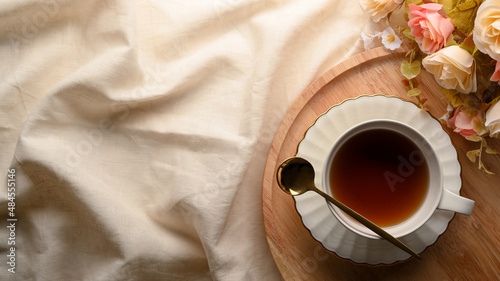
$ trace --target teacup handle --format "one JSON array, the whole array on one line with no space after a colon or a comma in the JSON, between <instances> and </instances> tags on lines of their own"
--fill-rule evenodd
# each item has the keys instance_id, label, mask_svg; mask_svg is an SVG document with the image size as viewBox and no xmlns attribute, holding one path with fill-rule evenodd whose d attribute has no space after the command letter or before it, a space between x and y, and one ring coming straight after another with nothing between
<instances>
[{"instance_id":1,"label":"teacup handle","mask_svg":"<svg viewBox=\"0 0 500 281\"><path fill-rule=\"evenodd\" d=\"M454 211L462 214L469 215L471 214L475 203L473 200L463 197L450 191L446 189L443 189L443 193L439 204L438 209Z\"/></svg>"}]
</instances>

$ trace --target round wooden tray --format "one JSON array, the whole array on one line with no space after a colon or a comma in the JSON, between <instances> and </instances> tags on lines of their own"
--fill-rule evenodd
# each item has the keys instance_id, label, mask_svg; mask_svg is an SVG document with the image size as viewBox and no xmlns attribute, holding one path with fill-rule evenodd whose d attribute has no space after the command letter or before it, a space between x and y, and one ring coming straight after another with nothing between
<instances>
[{"instance_id":1,"label":"round wooden tray","mask_svg":"<svg viewBox=\"0 0 500 281\"><path fill-rule=\"evenodd\" d=\"M371 266L356 263L343 259L324 249L322 245L314 239L303 225L296 210L293 198L280 190L275 179L276 167L288 157L295 155L298 144L317 117L333 106L348 98L379 93L407 98L400 71L400 65L410 47L405 46L396 52L389 51L382 47L358 54L335 66L311 84L295 101L285 116L271 145L264 173L262 194L264 223L268 242L276 263L285 280L397 280L481 280L500 279L500 238L498 234L500 227L500 166L491 164L500 163L500 156L487 156L483 161L496 175L492 176L486 175L477 169L476 165L465 158L466 151L477 148L478 144L467 141L456 133L450 133L452 140L457 148L462 166L463 187L460 194L477 201L472 216L456 215L450 224L448 229L435 244L427 248L422 254L423 260L411 260L387 266ZM447 102L433 76L423 70L418 78L419 88L423 90L422 97L428 98L426 106L434 117L440 117L445 113ZM490 145L499 150L500 140L489 140Z\"/></svg>"}]
</instances>

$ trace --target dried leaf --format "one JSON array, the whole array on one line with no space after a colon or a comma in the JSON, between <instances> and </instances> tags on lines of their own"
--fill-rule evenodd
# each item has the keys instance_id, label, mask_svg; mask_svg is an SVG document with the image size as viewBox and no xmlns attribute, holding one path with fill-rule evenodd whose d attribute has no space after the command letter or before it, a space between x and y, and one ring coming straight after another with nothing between
<instances>
[{"instance_id":1,"label":"dried leaf","mask_svg":"<svg viewBox=\"0 0 500 281\"><path fill-rule=\"evenodd\" d=\"M476 156L479 154L480 150L478 149L476 150L472 150L467 152L466 155L469 160L474 163L476 162Z\"/></svg>"},{"instance_id":2,"label":"dried leaf","mask_svg":"<svg viewBox=\"0 0 500 281\"><path fill-rule=\"evenodd\" d=\"M402 79L401 81L404 87L409 89L411 88L410 85L410 81L406 79Z\"/></svg>"},{"instance_id":3,"label":"dried leaf","mask_svg":"<svg viewBox=\"0 0 500 281\"><path fill-rule=\"evenodd\" d=\"M413 88L418 88L419 84L417 80L413 79L412 78L411 83Z\"/></svg>"},{"instance_id":4,"label":"dried leaf","mask_svg":"<svg viewBox=\"0 0 500 281\"><path fill-rule=\"evenodd\" d=\"M447 97L453 107L457 107L464 104L465 96L459 93L458 91L449 89L441 88L442 93Z\"/></svg>"},{"instance_id":5,"label":"dried leaf","mask_svg":"<svg viewBox=\"0 0 500 281\"><path fill-rule=\"evenodd\" d=\"M460 0L437 0L438 3L443 5L443 9L445 10L446 14L450 12L450 11L454 9Z\"/></svg>"},{"instance_id":6,"label":"dried leaf","mask_svg":"<svg viewBox=\"0 0 500 281\"><path fill-rule=\"evenodd\" d=\"M450 11L448 15L450 17L451 21L456 27L459 31L465 34L470 34L474 27L474 22L479 5L484 1L482 0L464 0L466 1L461 1L461 3L457 5L452 9Z\"/></svg>"},{"instance_id":7,"label":"dried leaf","mask_svg":"<svg viewBox=\"0 0 500 281\"><path fill-rule=\"evenodd\" d=\"M486 153L491 154L500 154L500 152L494 149L490 148L486 148Z\"/></svg>"},{"instance_id":8,"label":"dried leaf","mask_svg":"<svg viewBox=\"0 0 500 281\"><path fill-rule=\"evenodd\" d=\"M496 174L488 170L483 166L483 172L490 175L494 175Z\"/></svg>"},{"instance_id":9,"label":"dried leaf","mask_svg":"<svg viewBox=\"0 0 500 281\"><path fill-rule=\"evenodd\" d=\"M428 3L438 3L443 5L443 9L447 12L451 11L457 4L459 0L433 0L435 1L429 0L406 0L405 2L405 6L407 13L409 10L408 6L411 4L420 5Z\"/></svg>"},{"instance_id":10,"label":"dried leaf","mask_svg":"<svg viewBox=\"0 0 500 281\"><path fill-rule=\"evenodd\" d=\"M479 164L479 169L482 169L484 173L491 175L493 175L495 174L487 169L486 168L480 159Z\"/></svg>"},{"instance_id":11,"label":"dried leaf","mask_svg":"<svg viewBox=\"0 0 500 281\"><path fill-rule=\"evenodd\" d=\"M412 89L407 92L407 96L410 97L412 97L420 95L422 91L421 90L417 88L414 88Z\"/></svg>"},{"instance_id":12,"label":"dried leaf","mask_svg":"<svg viewBox=\"0 0 500 281\"><path fill-rule=\"evenodd\" d=\"M456 45L458 45L458 44L454 39L453 37L450 37L450 39L446 41L446 42L445 46L448 47Z\"/></svg>"},{"instance_id":13,"label":"dried leaf","mask_svg":"<svg viewBox=\"0 0 500 281\"><path fill-rule=\"evenodd\" d=\"M425 3L421 0L406 0L405 2L405 6L406 12L409 12L409 6L410 4L421 5Z\"/></svg>"},{"instance_id":14,"label":"dried leaf","mask_svg":"<svg viewBox=\"0 0 500 281\"><path fill-rule=\"evenodd\" d=\"M422 104L420 104L420 113L429 112L429 109L428 108L424 108L426 107Z\"/></svg>"},{"instance_id":15,"label":"dried leaf","mask_svg":"<svg viewBox=\"0 0 500 281\"><path fill-rule=\"evenodd\" d=\"M420 62L421 61L413 61L411 64L407 61L403 61L401 65L401 73L409 80L413 79L414 78L420 74L421 67Z\"/></svg>"},{"instance_id":16,"label":"dried leaf","mask_svg":"<svg viewBox=\"0 0 500 281\"><path fill-rule=\"evenodd\" d=\"M468 136L464 138L470 141L476 142L480 142L482 141L482 137L481 137L477 135L470 135L472 136Z\"/></svg>"},{"instance_id":17,"label":"dried leaf","mask_svg":"<svg viewBox=\"0 0 500 281\"><path fill-rule=\"evenodd\" d=\"M488 133L488 130L481 119L477 118L473 118L472 120L473 130L480 136L484 135L484 134Z\"/></svg>"},{"instance_id":18,"label":"dried leaf","mask_svg":"<svg viewBox=\"0 0 500 281\"><path fill-rule=\"evenodd\" d=\"M490 102L489 101L489 105L492 105L498 103L496 102L500 102L500 96L499 96L495 98Z\"/></svg>"},{"instance_id":19,"label":"dried leaf","mask_svg":"<svg viewBox=\"0 0 500 281\"><path fill-rule=\"evenodd\" d=\"M471 33L471 35L466 38L465 38L464 42L460 45L461 48L467 51L472 54L475 52L476 48L475 44L473 40L473 36Z\"/></svg>"},{"instance_id":20,"label":"dried leaf","mask_svg":"<svg viewBox=\"0 0 500 281\"><path fill-rule=\"evenodd\" d=\"M499 92L496 88L492 89L490 86L493 84L499 85L491 81L490 78L493 74L495 70L496 61L492 59L489 55L479 51L474 54L473 58L476 62L476 71L477 85L477 89L476 93L482 93L487 90L488 94L493 94L493 98L497 97Z\"/></svg>"}]
</instances>

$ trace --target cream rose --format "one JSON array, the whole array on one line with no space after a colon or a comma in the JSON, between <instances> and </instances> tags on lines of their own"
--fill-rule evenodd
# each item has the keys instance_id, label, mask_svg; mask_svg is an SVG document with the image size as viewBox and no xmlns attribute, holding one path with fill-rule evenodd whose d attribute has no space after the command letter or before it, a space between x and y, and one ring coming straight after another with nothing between
<instances>
[{"instance_id":1,"label":"cream rose","mask_svg":"<svg viewBox=\"0 0 500 281\"><path fill-rule=\"evenodd\" d=\"M490 107L486 113L485 125L486 125L490 132L490 135L493 136L500 137L500 102L497 102L497 103Z\"/></svg>"},{"instance_id":2,"label":"cream rose","mask_svg":"<svg viewBox=\"0 0 500 281\"><path fill-rule=\"evenodd\" d=\"M487 0L482 3L478 9L474 24L475 24L473 32L473 39L475 44L480 51L487 54L497 61L500 60L500 0Z\"/></svg>"},{"instance_id":3,"label":"cream rose","mask_svg":"<svg viewBox=\"0 0 500 281\"><path fill-rule=\"evenodd\" d=\"M391 12L399 6L403 1L404 0L361 0L360 3L364 10L365 10L371 15L373 20L376 22L385 17Z\"/></svg>"},{"instance_id":4,"label":"cream rose","mask_svg":"<svg viewBox=\"0 0 500 281\"><path fill-rule=\"evenodd\" d=\"M435 76L436 81L444 88L456 90L462 93L468 93L477 91L476 68L476 63L469 52L457 46L451 46L442 49L435 53L423 59L422 64L427 71Z\"/></svg>"}]
</instances>

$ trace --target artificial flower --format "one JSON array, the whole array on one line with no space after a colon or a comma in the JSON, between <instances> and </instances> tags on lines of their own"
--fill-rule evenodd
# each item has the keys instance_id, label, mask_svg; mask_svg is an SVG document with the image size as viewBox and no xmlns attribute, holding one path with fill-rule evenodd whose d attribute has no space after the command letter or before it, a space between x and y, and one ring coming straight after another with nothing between
<instances>
[{"instance_id":1,"label":"artificial flower","mask_svg":"<svg viewBox=\"0 0 500 281\"><path fill-rule=\"evenodd\" d=\"M450 19L438 13L442 9L442 5L433 3L420 5L410 4L409 7L410 11L408 24L411 29L411 33L414 37L420 48L424 53L429 54L435 53L446 45L446 42L452 38L452 33L455 28Z\"/></svg>"},{"instance_id":2,"label":"artificial flower","mask_svg":"<svg viewBox=\"0 0 500 281\"><path fill-rule=\"evenodd\" d=\"M382 42L383 44L387 49L394 50L400 47L402 43L402 40L398 37L393 29L394 28L388 27L382 33Z\"/></svg>"},{"instance_id":3,"label":"artificial flower","mask_svg":"<svg viewBox=\"0 0 500 281\"><path fill-rule=\"evenodd\" d=\"M486 0L479 6L474 23L473 40L477 48L483 53L487 54L494 59L498 61L500 60L500 0Z\"/></svg>"},{"instance_id":4,"label":"artificial flower","mask_svg":"<svg viewBox=\"0 0 500 281\"><path fill-rule=\"evenodd\" d=\"M433 74L438 84L444 88L449 89L456 90L461 93L468 93L477 91L476 66L475 61L469 52L455 45L455 46L446 47L435 53L424 58L422 64L429 73Z\"/></svg>"},{"instance_id":5,"label":"artificial flower","mask_svg":"<svg viewBox=\"0 0 500 281\"><path fill-rule=\"evenodd\" d=\"M481 135L484 133L477 124L482 124L482 120L483 112L481 111L477 111L477 115L471 116L463 111L463 106L460 106L450 113L453 115L449 118L447 126L451 128L456 132L465 137L476 135Z\"/></svg>"},{"instance_id":6,"label":"artificial flower","mask_svg":"<svg viewBox=\"0 0 500 281\"><path fill-rule=\"evenodd\" d=\"M377 22L381 19L385 17L391 12L399 6L404 1L402 0L361 0L360 3L364 10L366 10L372 17L373 21Z\"/></svg>"},{"instance_id":7,"label":"artificial flower","mask_svg":"<svg viewBox=\"0 0 500 281\"><path fill-rule=\"evenodd\" d=\"M493 136L500 137L500 102L497 102L488 109L486 113L485 122L485 127L486 125L490 132L490 136Z\"/></svg>"},{"instance_id":8,"label":"artificial flower","mask_svg":"<svg viewBox=\"0 0 500 281\"><path fill-rule=\"evenodd\" d=\"M440 120L455 132L474 142L480 142L480 148L466 152L468 159L474 162L479 158L479 169L491 175L482 162L482 152L493 154L500 153L487 145L486 137L500 137L500 56L500 0L464 0L442 1L428 0L416 1L360 0L362 7L369 12L377 27L375 31L363 32L362 37L366 50L382 45L391 50L398 49L401 44L398 39L405 37L414 43L410 50L406 52L406 58L401 65L401 73L404 77L403 84L409 89L407 96L416 98L422 110L427 110L424 105L428 98L420 97L423 92L418 86L418 77L422 66L430 73L441 87L442 94L448 101L447 112Z\"/></svg>"},{"instance_id":9,"label":"artificial flower","mask_svg":"<svg viewBox=\"0 0 500 281\"><path fill-rule=\"evenodd\" d=\"M363 41L365 50L369 50L373 48L375 44L374 41L374 39L380 37L382 33L372 34L368 34L364 32L360 34Z\"/></svg>"},{"instance_id":10,"label":"artificial flower","mask_svg":"<svg viewBox=\"0 0 500 281\"><path fill-rule=\"evenodd\" d=\"M497 81L500 85L500 61L497 61L494 73L493 74L490 79L492 81Z\"/></svg>"}]
</instances>

